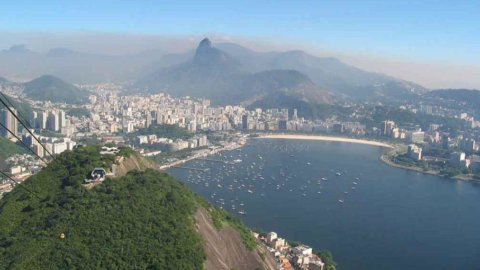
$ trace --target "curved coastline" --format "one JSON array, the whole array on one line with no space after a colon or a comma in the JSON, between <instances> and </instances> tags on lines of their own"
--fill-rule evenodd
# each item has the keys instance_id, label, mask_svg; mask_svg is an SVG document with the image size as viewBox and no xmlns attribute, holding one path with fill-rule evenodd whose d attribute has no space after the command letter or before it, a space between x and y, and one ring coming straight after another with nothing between
<instances>
[{"instance_id":1,"label":"curved coastline","mask_svg":"<svg viewBox=\"0 0 480 270\"><path fill-rule=\"evenodd\" d=\"M388 165L393 167L417 172L429 175L434 175L453 179L466 181L473 180L473 178L467 175L459 175L451 177L444 176L440 171L432 170L425 170L422 168L415 166L409 166L397 163L391 160L392 155L396 155L398 149L393 145L386 143L382 142L363 139L357 139L344 137L340 137L320 135L291 134L290 134L263 134L253 138L268 139L282 139L305 140L328 141L338 142L342 142L368 145L388 148L391 150L381 155L379 159L384 163Z\"/></svg>"},{"instance_id":2,"label":"curved coastline","mask_svg":"<svg viewBox=\"0 0 480 270\"><path fill-rule=\"evenodd\" d=\"M321 141L340 142L352 143L369 145L382 147L390 149L382 154L379 159L384 163L390 166L401 169L418 172L429 175L434 175L442 177L446 177L452 179L466 181L470 181L475 179L470 175L463 175L449 176L443 175L440 171L432 170L425 170L422 168L415 166L409 166L397 163L391 160L392 155L396 155L398 149L398 145L394 145L382 142L369 140L330 136L320 135L291 134L290 134L281 133L283 134L264 134L252 138L265 139L276 139L299 140Z\"/></svg>"},{"instance_id":3,"label":"curved coastline","mask_svg":"<svg viewBox=\"0 0 480 270\"><path fill-rule=\"evenodd\" d=\"M342 137L329 136L319 135L313 135L291 134L263 134L254 138L267 139L283 139L306 140L329 141L337 142L341 142L361 144L384 147L393 149L394 147L392 145L382 142L375 141L362 139L358 139Z\"/></svg>"}]
</instances>

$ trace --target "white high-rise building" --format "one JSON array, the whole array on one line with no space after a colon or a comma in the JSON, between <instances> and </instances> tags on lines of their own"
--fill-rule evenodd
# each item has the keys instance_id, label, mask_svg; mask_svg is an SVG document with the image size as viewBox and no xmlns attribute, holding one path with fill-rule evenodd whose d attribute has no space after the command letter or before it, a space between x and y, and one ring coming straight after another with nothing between
<instances>
[{"instance_id":1,"label":"white high-rise building","mask_svg":"<svg viewBox=\"0 0 480 270\"><path fill-rule=\"evenodd\" d=\"M60 129L66 126L66 115L64 111L62 110L61 109L58 113L59 129Z\"/></svg>"},{"instance_id":2,"label":"white high-rise building","mask_svg":"<svg viewBox=\"0 0 480 270\"><path fill-rule=\"evenodd\" d=\"M47 126L49 130L54 131L59 131L60 128L59 123L60 123L59 116L58 112L54 111L53 111L49 113L47 120Z\"/></svg>"},{"instance_id":3,"label":"white high-rise building","mask_svg":"<svg viewBox=\"0 0 480 270\"><path fill-rule=\"evenodd\" d=\"M37 119L38 115L36 111L32 111L30 114L29 121L30 127L34 128L36 127Z\"/></svg>"},{"instance_id":4,"label":"white high-rise building","mask_svg":"<svg viewBox=\"0 0 480 270\"><path fill-rule=\"evenodd\" d=\"M145 114L146 112L146 120L145 127L148 128L152 123L152 116L150 111L146 111Z\"/></svg>"},{"instance_id":5,"label":"white high-rise building","mask_svg":"<svg viewBox=\"0 0 480 270\"><path fill-rule=\"evenodd\" d=\"M5 108L1 110L0 115L0 122L8 129L15 134L15 136L13 135L8 131L2 127L0 127L1 135L9 139L15 138L16 135L17 137L18 131L18 122L17 120L11 112L6 108ZM11 107L12 112L16 115L17 114L16 109L12 108Z\"/></svg>"},{"instance_id":6,"label":"white high-rise building","mask_svg":"<svg viewBox=\"0 0 480 270\"><path fill-rule=\"evenodd\" d=\"M43 130L44 129L46 129L47 125L48 116L48 112L44 111L42 113L41 111L37 117L37 120L36 127Z\"/></svg>"}]
</instances>

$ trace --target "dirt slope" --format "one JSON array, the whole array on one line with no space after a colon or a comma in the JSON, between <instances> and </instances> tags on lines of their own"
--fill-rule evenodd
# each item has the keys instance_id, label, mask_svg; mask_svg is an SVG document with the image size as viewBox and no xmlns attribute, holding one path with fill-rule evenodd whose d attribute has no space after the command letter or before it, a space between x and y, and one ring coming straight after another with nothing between
<instances>
[{"instance_id":1,"label":"dirt slope","mask_svg":"<svg viewBox=\"0 0 480 270\"><path fill-rule=\"evenodd\" d=\"M121 163L117 165L116 164L114 169L113 169L115 177L116 176L122 176L126 174L128 172L132 170L140 170L140 171L144 170L148 168L155 168L155 164L151 161L146 159L146 158L140 156L138 153L134 153L129 157L125 158Z\"/></svg>"},{"instance_id":2,"label":"dirt slope","mask_svg":"<svg viewBox=\"0 0 480 270\"><path fill-rule=\"evenodd\" d=\"M256 250L251 251L247 250L244 244L240 233L233 228L226 226L220 230L217 230L213 223L209 212L203 208L198 208L195 216L197 223L197 229L204 240L204 247L207 257L204 265L206 270L251 270L260 269L269 270L277 269L274 257L267 251L263 245L259 245ZM136 153L126 158L115 167L115 176L121 176L132 170L144 170L148 168L156 168L154 163L142 157ZM266 254L263 260L259 254Z\"/></svg>"},{"instance_id":3,"label":"dirt slope","mask_svg":"<svg viewBox=\"0 0 480 270\"><path fill-rule=\"evenodd\" d=\"M197 229L204 240L204 247L207 255L207 259L205 263L205 270L229 270L233 269L240 270L269 269L276 269L276 264L274 259L269 252L260 247L253 251L248 251L245 247L239 233L234 229L230 227L225 227L220 230L216 229L208 211L203 208L199 208L196 213ZM259 252L265 253L265 261L260 257Z\"/></svg>"}]
</instances>

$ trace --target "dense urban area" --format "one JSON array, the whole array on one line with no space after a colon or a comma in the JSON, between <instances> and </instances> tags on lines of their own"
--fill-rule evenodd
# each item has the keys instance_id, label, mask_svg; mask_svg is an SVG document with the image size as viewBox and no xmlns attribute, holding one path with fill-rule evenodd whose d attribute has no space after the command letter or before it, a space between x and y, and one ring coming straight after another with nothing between
<instances>
[{"instance_id":1,"label":"dense urban area","mask_svg":"<svg viewBox=\"0 0 480 270\"><path fill-rule=\"evenodd\" d=\"M187 97L175 98L163 93L140 96L121 96L119 86L107 84L80 86L90 92L88 105L80 105L37 101L18 96L19 90L3 86L2 91L16 101L21 99L24 103L19 115L35 133L29 134L11 114L16 112L16 108L2 109L1 123L17 134L12 134L2 127L2 136L12 142L19 140L30 147L37 156L48 158L48 153L59 154L66 150L71 150L77 145L93 143L110 143L130 146L144 155L165 163L175 161L176 155L164 155L168 153L180 153L184 156L198 152L207 152L219 147L232 147L236 144L244 143L244 134L254 134L266 132L319 133L384 141L396 146L395 150L384 157L386 161L396 165L452 176L473 178L480 169L480 162L478 141L480 122L475 120L476 111L470 110L460 102L449 101L441 99L439 103L406 104L395 106L344 103L324 112L323 119L307 119L298 115L296 108L249 109L239 105L213 106L209 100ZM13 151L11 155L5 156L10 174L21 180L38 171L43 161L26 152L18 153ZM4 192L10 189L8 181L4 180L2 187ZM32 135L43 141L45 149L36 142Z\"/></svg>"},{"instance_id":2,"label":"dense urban area","mask_svg":"<svg viewBox=\"0 0 480 270\"><path fill-rule=\"evenodd\" d=\"M17 184L40 171L53 156L89 144L105 145L102 149L103 153L116 155L125 145L157 163L160 170L181 164L187 160L204 157L222 150L234 149L245 144L249 136L261 136L266 133L318 134L379 141L390 144L393 148L380 158L390 165L465 180L479 180L480 162L478 142L480 122L475 119L479 112L461 101L435 97L419 102L396 104L340 102L325 107L316 119L302 116L297 108L251 108L236 104L222 106L214 105L207 99L188 97L174 97L164 93L145 95L123 95L121 86L110 84L78 85L88 92L88 101L84 104L55 103L27 98L16 85L3 85L1 91L12 106L4 107L1 111L2 137L5 164L1 164L9 173L9 177L2 178L0 185L0 194L6 194ZM280 269L324 269L324 262L306 245L291 246L283 239L277 237L275 233L261 236L253 234L265 244L276 257ZM101 181L110 174L116 174L113 166L105 170L101 168L92 172L91 177L84 180L87 186ZM29 130L21 127L19 120L28 126ZM116 162L121 162L123 158L117 155ZM29 146L28 152L20 146ZM13 114L20 116L18 121Z\"/></svg>"}]
</instances>

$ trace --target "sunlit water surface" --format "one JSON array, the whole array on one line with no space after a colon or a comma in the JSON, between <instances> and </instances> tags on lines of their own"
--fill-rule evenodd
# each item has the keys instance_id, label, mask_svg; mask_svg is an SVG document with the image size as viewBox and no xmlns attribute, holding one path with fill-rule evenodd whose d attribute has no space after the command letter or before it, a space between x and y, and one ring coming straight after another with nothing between
<instances>
[{"instance_id":1,"label":"sunlit water surface","mask_svg":"<svg viewBox=\"0 0 480 270\"><path fill-rule=\"evenodd\" d=\"M186 183L194 190L215 204L242 218L248 226L266 231L275 231L282 237L303 242L317 249L330 249L342 270L398 269L480 269L480 185L435 177L391 167L382 163L379 158L384 149L373 146L334 142L298 141L275 139L253 139L243 148L208 157L216 161L194 160L184 166L209 169L205 172L171 168L170 173Z\"/></svg>"}]
</instances>

